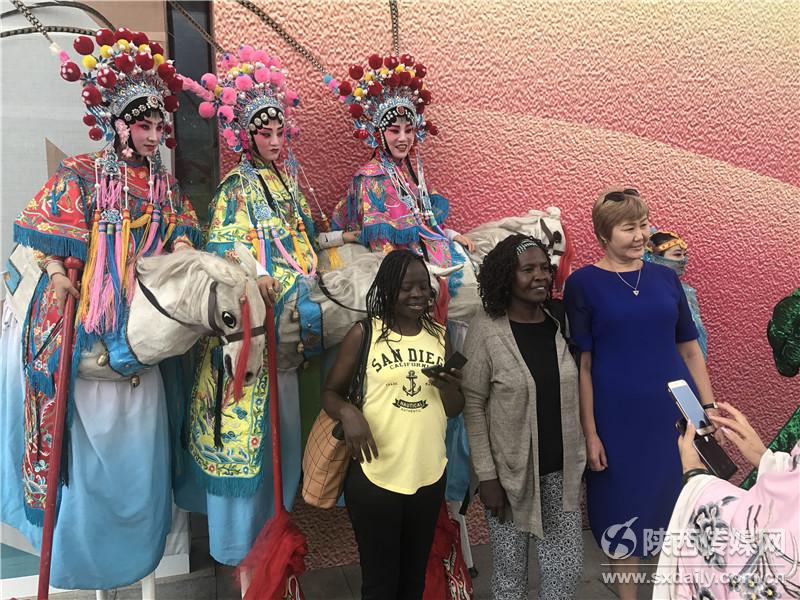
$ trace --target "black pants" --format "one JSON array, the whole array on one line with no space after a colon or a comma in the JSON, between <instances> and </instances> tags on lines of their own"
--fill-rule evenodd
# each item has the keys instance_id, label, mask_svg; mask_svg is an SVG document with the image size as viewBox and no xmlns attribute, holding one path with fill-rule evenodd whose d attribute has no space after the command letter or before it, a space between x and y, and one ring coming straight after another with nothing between
<instances>
[{"instance_id":1,"label":"black pants","mask_svg":"<svg viewBox=\"0 0 800 600\"><path fill-rule=\"evenodd\" d=\"M425 573L439 511L444 497L445 483L444 475L434 484L421 488L413 495L399 494L377 486L368 480L358 462L352 461L343 487L348 512L358 545L362 575L362 600L421 600L424 589Z\"/></svg>"}]
</instances>

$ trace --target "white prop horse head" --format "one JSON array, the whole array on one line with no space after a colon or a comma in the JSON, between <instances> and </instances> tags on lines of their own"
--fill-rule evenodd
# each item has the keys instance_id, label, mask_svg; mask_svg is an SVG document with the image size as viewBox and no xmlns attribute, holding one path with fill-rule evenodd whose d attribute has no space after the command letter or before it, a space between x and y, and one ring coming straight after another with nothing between
<instances>
[{"instance_id":1,"label":"white prop horse head","mask_svg":"<svg viewBox=\"0 0 800 600\"><path fill-rule=\"evenodd\" d=\"M195 250L190 250L140 259L137 264L137 280L125 330L113 339L106 337L107 345L101 342L82 352L78 372L84 378L108 380L133 379L136 373L167 358L183 354L205 335L221 335L224 345L223 354L226 367L232 377L243 345L242 298L246 298L249 309L251 338L244 383L252 383L262 365L265 340L263 327L266 309L255 282L256 262L244 246L237 247L238 265L215 255ZM11 308L20 324L25 321L32 296L42 274L30 249L17 245L9 259L9 276L5 281Z\"/></svg>"},{"instance_id":2,"label":"white prop horse head","mask_svg":"<svg viewBox=\"0 0 800 600\"><path fill-rule=\"evenodd\" d=\"M549 207L545 211L531 210L524 216L513 216L482 224L465 234L476 243L476 252L470 256L477 270L485 257L500 241L513 234L524 234L540 240L548 248L552 264L559 269L557 287L561 286L571 270L571 262L572 258L571 243L564 230L560 215L560 209L556 207Z\"/></svg>"},{"instance_id":3,"label":"white prop horse head","mask_svg":"<svg viewBox=\"0 0 800 600\"><path fill-rule=\"evenodd\" d=\"M221 257L200 251L185 250L167 255L141 259L137 265L138 288L132 301L127 333L130 344L140 361L146 364L155 364L166 357L181 354L189 349L203 335L219 336L223 344L224 365L229 376L233 377L245 337L243 329L243 313L245 301L249 308L250 345L244 382L249 385L255 379L263 363L265 341L263 324L266 314L266 308L255 281L256 273L256 261L244 246L237 244L236 255L240 261L238 265Z\"/></svg>"}]
</instances>

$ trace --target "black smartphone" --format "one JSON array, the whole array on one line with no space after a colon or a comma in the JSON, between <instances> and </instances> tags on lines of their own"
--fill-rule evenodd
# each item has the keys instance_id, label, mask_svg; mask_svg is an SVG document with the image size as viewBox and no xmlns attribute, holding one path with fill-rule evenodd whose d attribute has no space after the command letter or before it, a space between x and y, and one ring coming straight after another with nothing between
<instances>
[{"instance_id":1,"label":"black smartphone","mask_svg":"<svg viewBox=\"0 0 800 600\"><path fill-rule=\"evenodd\" d=\"M467 362L467 358L459 352L454 352L443 365L435 365L423 368L422 373L429 377L433 377L438 374L444 371L448 371L451 369L462 369Z\"/></svg>"},{"instance_id":2,"label":"black smartphone","mask_svg":"<svg viewBox=\"0 0 800 600\"><path fill-rule=\"evenodd\" d=\"M725 451L717 442L713 436L696 434L693 444L699 455L702 461L714 475L722 479L728 480L738 469L736 465L730 458ZM676 423L676 427L681 434L685 434L686 428L686 418L681 418Z\"/></svg>"}]
</instances>

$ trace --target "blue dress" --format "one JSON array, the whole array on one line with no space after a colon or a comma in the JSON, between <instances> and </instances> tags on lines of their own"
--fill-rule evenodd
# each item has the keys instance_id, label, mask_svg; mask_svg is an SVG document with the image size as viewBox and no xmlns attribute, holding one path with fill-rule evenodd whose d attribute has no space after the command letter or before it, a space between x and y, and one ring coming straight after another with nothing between
<instances>
[{"instance_id":1,"label":"blue dress","mask_svg":"<svg viewBox=\"0 0 800 600\"><path fill-rule=\"evenodd\" d=\"M596 429L606 451L608 466L604 471L587 473L587 504L591 529L599 545L612 558L652 555L660 550L660 531L666 529L681 487L681 466L676 441L678 435L674 424L681 415L667 389L667 381L685 379L697 394L697 390L676 344L693 340L698 336L680 280L671 269L650 263L643 263L637 296L615 273L592 265L577 270L567 279L564 298L572 341L581 352L592 352L592 383ZM636 284L637 272L619 273L632 287Z\"/></svg>"}]
</instances>

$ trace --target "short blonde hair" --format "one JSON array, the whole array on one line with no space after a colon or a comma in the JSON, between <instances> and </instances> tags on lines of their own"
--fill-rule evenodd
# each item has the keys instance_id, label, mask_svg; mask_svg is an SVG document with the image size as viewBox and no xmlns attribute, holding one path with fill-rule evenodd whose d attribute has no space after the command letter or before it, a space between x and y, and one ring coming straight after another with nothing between
<instances>
[{"instance_id":1,"label":"short blonde hair","mask_svg":"<svg viewBox=\"0 0 800 600\"><path fill-rule=\"evenodd\" d=\"M601 242L610 240L613 228L621 223L632 221L638 221L649 216L649 209L647 204L639 195L638 191L632 188L612 187L604 190L595 202L592 211L592 218L595 235Z\"/></svg>"}]
</instances>

